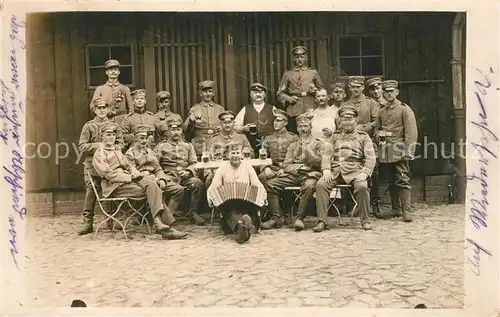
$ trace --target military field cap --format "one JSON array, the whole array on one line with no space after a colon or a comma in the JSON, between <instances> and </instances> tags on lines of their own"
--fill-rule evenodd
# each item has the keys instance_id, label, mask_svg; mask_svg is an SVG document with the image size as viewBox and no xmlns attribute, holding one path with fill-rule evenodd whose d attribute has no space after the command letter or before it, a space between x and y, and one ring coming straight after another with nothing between
<instances>
[{"instance_id":1,"label":"military field cap","mask_svg":"<svg viewBox=\"0 0 500 317\"><path fill-rule=\"evenodd\" d=\"M382 83L382 79L379 77L373 77L375 78L371 78L366 81L366 86L369 87L376 85L380 85Z\"/></svg>"},{"instance_id":2,"label":"military field cap","mask_svg":"<svg viewBox=\"0 0 500 317\"><path fill-rule=\"evenodd\" d=\"M148 135L149 131L149 127L146 125L139 125L137 126L136 126L134 130L135 130L135 135Z\"/></svg>"},{"instance_id":3,"label":"military field cap","mask_svg":"<svg viewBox=\"0 0 500 317\"><path fill-rule=\"evenodd\" d=\"M133 91L132 90L131 95L132 97L141 96L145 96L146 94L146 90L144 89L137 89Z\"/></svg>"},{"instance_id":4,"label":"military field cap","mask_svg":"<svg viewBox=\"0 0 500 317\"><path fill-rule=\"evenodd\" d=\"M296 122L297 124L304 123L311 123L312 119L310 115L306 113L305 113L296 117Z\"/></svg>"},{"instance_id":5,"label":"military field cap","mask_svg":"<svg viewBox=\"0 0 500 317\"><path fill-rule=\"evenodd\" d=\"M398 81L394 80L387 80L382 82L382 89L387 91L391 91L397 89L398 87Z\"/></svg>"},{"instance_id":6,"label":"military field cap","mask_svg":"<svg viewBox=\"0 0 500 317\"><path fill-rule=\"evenodd\" d=\"M118 131L119 127L116 123L112 121L109 121L105 123L101 126L101 131L104 132L111 132L115 133Z\"/></svg>"},{"instance_id":7,"label":"military field cap","mask_svg":"<svg viewBox=\"0 0 500 317\"><path fill-rule=\"evenodd\" d=\"M229 151L241 151L243 149L243 145L241 143L237 143L233 142L234 143L230 143L228 147L229 149Z\"/></svg>"},{"instance_id":8,"label":"military field cap","mask_svg":"<svg viewBox=\"0 0 500 317\"><path fill-rule=\"evenodd\" d=\"M307 54L308 51L307 50L304 46L297 46L292 49L292 55L305 54Z\"/></svg>"},{"instance_id":9,"label":"military field cap","mask_svg":"<svg viewBox=\"0 0 500 317\"><path fill-rule=\"evenodd\" d=\"M120 65L120 64L118 60L111 59L111 60L106 61L104 64L105 69L111 68L114 67L118 67L119 69Z\"/></svg>"},{"instance_id":10,"label":"military field cap","mask_svg":"<svg viewBox=\"0 0 500 317\"><path fill-rule=\"evenodd\" d=\"M266 93L267 89L264 85L263 85L259 83L252 83L250 86L250 90L259 91L265 91Z\"/></svg>"},{"instance_id":11,"label":"military field cap","mask_svg":"<svg viewBox=\"0 0 500 317\"><path fill-rule=\"evenodd\" d=\"M90 110L94 110L94 108L100 105L104 105L109 106L109 105L103 98L99 97L97 97L90 105Z\"/></svg>"},{"instance_id":12,"label":"military field cap","mask_svg":"<svg viewBox=\"0 0 500 317\"><path fill-rule=\"evenodd\" d=\"M287 120L288 122L289 117L287 113L284 111L280 109L274 109L273 112L275 118L278 119L278 118L283 120Z\"/></svg>"},{"instance_id":13,"label":"military field cap","mask_svg":"<svg viewBox=\"0 0 500 317\"><path fill-rule=\"evenodd\" d=\"M167 91L161 91L156 94L156 100L159 101L163 99L169 99L171 96L169 92Z\"/></svg>"},{"instance_id":14,"label":"military field cap","mask_svg":"<svg viewBox=\"0 0 500 317\"><path fill-rule=\"evenodd\" d=\"M224 111L218 115L218 117L220 121L233 120L235 119L236 115L234 112L230 111Z\"/></svg>"},{"instance_id":15,"label":"military field cap","mask_svg":"<svg viewBox=\"0 0 500 317\"><path fill-rule=\"evenodd\" d=\"M350 76L348 80L350 86L359 86L357 87L364 85L365 81L365 77L363 76Z\"/></svg>"},{"instance_id":16,"label":"military field cap","mask_svg":"<svg viewBox=\"0 0 500 317\"><path fill-rule=\"evenodd\" d=\"M338 111L339 118L340 117L345 117L347 118L358 117L358 112L354 107L350 106L342 106Z\"/></svg>"},{"instance_id":17,"label":"military field cap","mask_svg":"<svg viewBox=\"0 0 500 317\"><path fill-rule=\"evenodd\" d=\"M346 87L345 83L341 82L336 82L331 85L331 89L333 90L337 88L340 88L344 90L345 92Z\"/></svg>"},{"instance_id":18,"label":"military field cap","mask_svg":"<svg viewBox=\"0 0 500 317\"><path fill-rule=\"evenodd\" d=\"M178 118L171 118L173 119L169 119L166 123L166 126L168 129L181 127L182 123Z\"/></svg>"},{"instance_id":19,"label":"military field cap","mask_svg":"<svg viewBox=\"0 0 500 317\"><path fill-rule=\"evenodd\" d=\"M214 88L214 82L210 80L205 80L207 81L203 81L198 84L198 88L201 90L209 89L210 88Z\"/></svg>"}]
</instances>

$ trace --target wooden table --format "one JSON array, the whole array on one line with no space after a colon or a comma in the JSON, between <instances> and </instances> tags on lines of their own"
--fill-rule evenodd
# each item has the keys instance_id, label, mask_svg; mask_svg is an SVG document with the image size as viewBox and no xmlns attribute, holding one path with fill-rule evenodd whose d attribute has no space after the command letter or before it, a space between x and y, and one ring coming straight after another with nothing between
<instances>
[{"instance_id":1,"label":"wooden table","mask_svg":"<svg viewBox=\"0 0 500 317\"><path fill-rule=\"evenodd\" d=\"M229 161L211 161L207 163L199 162L193 165L197 169L218 169L223 164ZM241 162L245 162L253 166L263 166L272 165L272 160L269 158L265 160L258 159L254 159L244 160Z\"/></svg>"}]
</instances>

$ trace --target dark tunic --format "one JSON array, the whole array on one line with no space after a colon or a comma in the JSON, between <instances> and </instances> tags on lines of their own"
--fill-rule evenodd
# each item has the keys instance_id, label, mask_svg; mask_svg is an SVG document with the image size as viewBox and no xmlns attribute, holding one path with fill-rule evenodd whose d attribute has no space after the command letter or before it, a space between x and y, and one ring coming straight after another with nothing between
<instances>
[{"instance_id":1,"label":"dark tunic","mask_svg":"<svg viewBox=\"0 0 500 317\"><path fill-rule=\"evenodd\" d=\"M260 112L261 113L257 112L252 104L250 104L245 106L245 113L243 121L243 125L251 123L257 123L257 135L252 135L248 132L245 133L254 151L254 153L258 153L261 146L262 141L262 137L268 136L274 132L273 122L274 120L273 107L275 106L269 104L265 104L263 108Z\"/></svg>"}]
</instances>

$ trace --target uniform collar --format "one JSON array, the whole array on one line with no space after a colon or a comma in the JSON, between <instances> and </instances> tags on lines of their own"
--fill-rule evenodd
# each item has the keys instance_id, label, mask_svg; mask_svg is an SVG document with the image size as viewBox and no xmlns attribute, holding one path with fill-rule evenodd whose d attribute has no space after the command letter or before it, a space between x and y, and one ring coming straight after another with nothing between
<instances>
[{"instance_id":1,"label":"uniform collar","mask_svg":"<svg viewBox=\"0 0 500 317\"><path fill-rule=\"evenodd\" d=\"M278 135L282 135L287 133L288 131L286 128L279 131L274 132Z\"/></svg>"},{"instance_id":2,"label":"uniform collar","mask_svg":"<svg viewBox=\"0 0 500 317\"><path fill-rule=\"evenodd\" d=\"M225 139L232 139L234 137L235 133L233 130L230 134L225 134L221 132L220 135Z\"/></svg>"},{"instance_id":3,"label":"uniform collar","mask_svg":"<svg viewBox=\"0 0 500 317\"><path fill-rule=\"evenodd\" d=\"M305 65L301 67L294 67L294 71L304 71L308 69L308 66Z\"/></svg>"},{"instance_id":4,"label":"uniform collar","mask_svg":"<svg viewBox=\"0 0 500 317\"><path fill-rule=\"evenodd\" d=\"M116 87L120 85L120 82L118 80L114 82L110 82L109 79L106 83L106 85L107 85L111 87Z\"/></svg>"},{"instance_id":5,"label":"uniform collar","mask_svg":"<svg viewBox=\"0 0 500 317\"><path fill-rule=\"evenodd\" d=\"M180 144L181 142L181 140L180 140L176 142L170 139L167 139L166 142L172 145L176 146Z\"/></svg>"},{"instance_id":6,"label":"uniform collar","mask_svg":"<svg viewBox=\"0 0 500 317\"><path fill-rule=\"evenodd\" d=\"M359 103L365 100L366 98L366 97L363 93L358 97L353 97L352 100L354 103Z\"/></svg>"},{"instance_id":7,"label":"uniform collar","mask_svg":"<svg viewBox=\"0 0 500 317\"><path fill-rule=\"evenodd\" d=\"M202 101L201 100L200 105L207 107L210 106L210 107L214 107L215 105L214 101L212 101L208 102Z\"/></svg>"},{"instance_id":8,"label":"uniform collar","mask_svg":"<svg viewBox=\"0 0 500 317\"><path fill-rule=\"evenodd\" d=\"M146 108L143 108L143 110L141 110L134 108L134 113L143 114L147 111Z\"/></svg>"},{"instance_id":9,"label":"uniform collar","mask_svg":"<svg viewBox=\"0 0 500 317\"><path fill-rule=\"evenodd\" d=\"M401 102L397 99L393 102L395 103L389 104L387 102L386 106L387 104L391 110L392 109L396 107L397 106L401 105Z\"/></svg>"}]
</instances>

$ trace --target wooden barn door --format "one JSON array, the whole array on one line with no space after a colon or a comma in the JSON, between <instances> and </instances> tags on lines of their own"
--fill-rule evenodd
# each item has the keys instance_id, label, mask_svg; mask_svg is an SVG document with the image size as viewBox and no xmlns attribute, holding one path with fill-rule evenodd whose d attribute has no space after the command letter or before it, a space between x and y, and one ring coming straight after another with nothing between
<instances>
[{"instance_id":1,"label":"wooden barn door","mask_svg":"<svg viewBox=\"0 0 500 317\"><path fill-rule=\"evenodd\" d=\"M248 88L250 83L259 82L265 85L268 89L267 99L269 103L276 104L276 92L279 86L281 78L284 72L292 67L291 49L299 44L308 48L308 62L310 67L318 69L323 81L327 79L329 71L328 62L329 58L328 43L324 30L321 26L321 20L314 14L303 13L299 14L287 13L249 13L237 15L234 20L234 26L235 34L234 39L235 53L238 59L237 63L239 71L237 76L238 84L238 101L240 105L250 101Z\"/></svg>"},{"instance_id":2,"label":"wooden barn door","mask_svg":"<svg viewBox=\"0 0 500 317\"><path fill-rule=\"evenodd\" d=\"M229 37L230 27L222 15L194 13L167 13L153 15L149 14L141 18L143 26L144 69L143 73L144 86L148 92L148 110L156 111L155 93L165 89L172 94L172 110L185 118L189 108L199 100L197 86L200 81L213 79L216 83L216 94L215 101L230 109L234 102L234 87L233 54Z\"/></svg>"}]
</instances>

